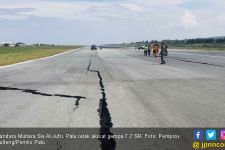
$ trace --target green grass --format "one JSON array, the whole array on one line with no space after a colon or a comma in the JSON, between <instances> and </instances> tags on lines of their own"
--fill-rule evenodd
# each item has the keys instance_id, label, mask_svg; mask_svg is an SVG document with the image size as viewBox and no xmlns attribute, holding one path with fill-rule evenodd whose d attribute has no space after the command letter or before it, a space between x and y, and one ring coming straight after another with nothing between
<instances>
[{"instance_id":1,"label":"green grass","mask_svg":"<svg viewBox=\"0 0 225 150\"><path fill-rule=\"evenodd\" d=\"M16 63L34 59L41 58L54 55L57 54L80 47L81 46L41 46L35 47L29 46L27 47L0 47L0 66L2 66Z\"/></svg>"}]
</instances>

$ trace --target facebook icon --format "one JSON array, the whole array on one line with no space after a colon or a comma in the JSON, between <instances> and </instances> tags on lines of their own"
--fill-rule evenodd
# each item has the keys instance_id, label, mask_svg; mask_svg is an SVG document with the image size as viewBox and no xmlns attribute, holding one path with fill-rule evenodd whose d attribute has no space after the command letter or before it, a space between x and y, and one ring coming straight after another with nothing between
<instances>
[{"instance_id":1,"label":"facebook icon","mask_svg":"<svg viewBox=\"0 0 225 150\"><path fill-rule=\"evenodd\" d=\"M204 131L202 130L194 130L194 132L193 139L199 141L203 141L204 133Z\"/></svg>"}]
</instances>

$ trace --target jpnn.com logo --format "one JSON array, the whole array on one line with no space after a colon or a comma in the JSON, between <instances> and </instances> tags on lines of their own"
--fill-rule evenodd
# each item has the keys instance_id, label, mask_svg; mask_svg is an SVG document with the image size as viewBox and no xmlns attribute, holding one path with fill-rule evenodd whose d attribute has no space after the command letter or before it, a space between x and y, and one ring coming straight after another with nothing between
<instances>
[{"instance_id":1,"label":"jpnn.com logo","mask_svg":"<svg viewBox=\"0 0 225 150\"><path fill-rule=\"evenodd\" d=\"M217 130L212 129L208 129L204 131L202 130L194 130L194 132L193 139L196 140L192 143L192 147L197 150L198 149L225 149L225 142L221 142L224 141L225 141L225 130L220 130L220 137L218 132L218 139L217 136ZM216 141L220 139L222 141ZM205 142L203 141L206 140ZM205 137L204 135L205 133Z\"/></svg>"}]
</instances>

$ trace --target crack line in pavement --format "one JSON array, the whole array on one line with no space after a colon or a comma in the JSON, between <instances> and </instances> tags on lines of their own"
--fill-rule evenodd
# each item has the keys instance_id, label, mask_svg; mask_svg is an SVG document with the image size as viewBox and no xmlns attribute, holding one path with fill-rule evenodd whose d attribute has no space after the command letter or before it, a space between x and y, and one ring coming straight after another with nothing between
<instances>
[{"instance_id":1,"label":"crack line in pavement","mask_svg":"<svg viewBox=\"0 0 225 150\"><path fill-rule=\"evenodd\" d=\"M20 91L26 93L30 93L36 95L46 96L48 97L52 96L59 97L68 98L72 98L77 99L75 102L75 106L76 106L73 110L73 111L79 107L79 101L82 99L86 99L86 97L78 96L63 95L59 94L50 94L38 92L37 90L23 89L8 87L4 87L0 86L0 90L7 90L16 91Z\"/></svg>"},{"instance_id":2,"label":"crack line in pavement","mask_svg":"<svg viewBox=\"0 0 225 150\"><path fill-rule=\"evenodd\" d=\"M63 146L62 147L62 142L64 142L64 140L57 140L57 150L62 150Z\"/></svg>"},{"instance_id":3,"label":"crack line in pavement","mask_svg":"<svg viewBox=\"0 0 225 150\"><path fill-rule=\"evenodd\" d=\"M112 121L111 120L111 116L109 110L107 106L106 96L105 89L103 82L103 80L100 71L96 70L92 70L90 69L92 60L92 54L90 60L87 70L91 72L97 73L99 79L99 83L102 97L99 101L99 109L96 111L99 113L100 121L100 129L99 133L101 137L105 136L107 138L99 138L100 144L102 150L115 150L116 146L116 142L114 138L109 138L112 137L113 137L113 133L110 131L113 125Z\"/></svg>"},{"instance_id":4,"label":"crack line in pavement","mask_svg":"<svg viewBox=\"0 0 225 150\"><path fill-rule=\"evenodd\" d=\"M186 62L194 63L207 65L219 67L225 67L225 66L213 64L201 62L193 61L182 59L178 57L167 57L170 58L174 58L176 60Z\"/></svg>"}]
</instances>

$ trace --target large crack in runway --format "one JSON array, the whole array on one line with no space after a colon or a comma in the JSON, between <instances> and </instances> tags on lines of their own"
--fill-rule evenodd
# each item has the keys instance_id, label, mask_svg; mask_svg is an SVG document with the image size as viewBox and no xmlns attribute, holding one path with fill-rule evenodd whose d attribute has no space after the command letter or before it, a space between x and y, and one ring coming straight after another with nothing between
<instances>
[{"instance_id":1,"label":"large crack in runway","mask_svg":"<svg viewBox=\"0 0 225 150\"><path fill-rule=\"evenodd\" d=\"M92 54L91 56L87 70L91 72L97 73L99 79L99 83L102 97L99 101L99 107L97 110L98 114L99 112L100 122L100 128L99 133L101 137L106 136L106 137L110 137L113 136L113 133L110 131L113 126L113 124L111 120L111 116L107 106L106 95L105 88L103 82L103 80L101 74L99 70L92 70L91 68L92 58ZM114 138L100 138L99 141L100 141L100 145L102 150L115 150L116 146L116 142Z\"/></svg>"},{"instance_id":2,"label":"large crack in runway","mask_svg":"<svg viewBox=\"0 0 225 150\"><path fill-rule=\"evenodd\" d=\"M86 97L80 96L62 95L64 94L53 94L43 93L36 90L27 89L23 89L10 87L4 87L0 86L0 92L1 90L4 91L8 91L6 90L11 91L20 91L26 93L28 93L36 95L43 96L52 97L52 96L56 97L71 98L76 99L75 104L73 104L77 107L73 108L73 111L79 107L79 101L82 99L86 99Z\"/></svg>"}]
</instances>

